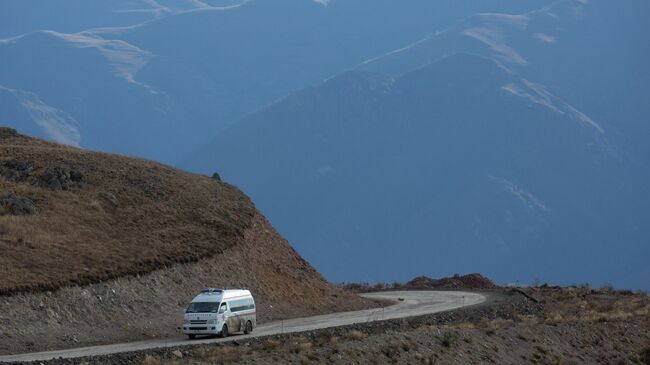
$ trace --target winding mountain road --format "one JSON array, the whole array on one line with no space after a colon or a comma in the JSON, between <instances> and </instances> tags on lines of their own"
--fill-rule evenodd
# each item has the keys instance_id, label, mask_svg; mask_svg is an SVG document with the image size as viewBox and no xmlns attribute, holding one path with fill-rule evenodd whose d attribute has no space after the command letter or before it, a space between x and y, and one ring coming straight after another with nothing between
<instances>
[{"instance_id":1,"label":"winding mountain road","mask_svg":"<svg viewBox=\"0 0 650 365\"><path fill-rule=\"evenodd\" d=\"M441 312L478 304L486 300L485 296L477 293L449 291L396 291L361 294L368 298L394 301L397 303L384 308L331 314L272 322L259 325L251 335L235 335L226 339L216 338L199 339L190 341L184 337L150 340L128 343L97 346L42 352L0 356L0 362L14 362L45 361L58 358L73 358L113 354L159 348L212 343L245 339L245 338L314 330L324 328L391 319L410 317Z\"/></svg>"}]
</instances>

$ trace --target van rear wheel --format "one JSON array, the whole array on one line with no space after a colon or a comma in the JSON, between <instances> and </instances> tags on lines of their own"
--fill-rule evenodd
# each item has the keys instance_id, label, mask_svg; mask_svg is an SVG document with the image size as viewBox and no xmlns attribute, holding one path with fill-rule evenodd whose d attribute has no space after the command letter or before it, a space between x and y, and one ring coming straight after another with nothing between
<instances>
[{"instance_id":1,"label":"van rear wheel","mask_svg":"<svg viewBox=\"0 0 650 365\"><path fill-rule=\"evenodd\" d=\"M247 321L245 327L244 334L250 334L253 330L252 323L251 321Z\"/></svg>"},{"instance_id":2,"label":"van rear wheel","mask_svg":"<svg viewBox=\"0 0 650 365\"><path fill-rule=\"evenodd\" d=\"M225 323L222 328L221 334L220 334L222 338L224 338L228 337L228 327Z\"/></svg>"}]
</instances>

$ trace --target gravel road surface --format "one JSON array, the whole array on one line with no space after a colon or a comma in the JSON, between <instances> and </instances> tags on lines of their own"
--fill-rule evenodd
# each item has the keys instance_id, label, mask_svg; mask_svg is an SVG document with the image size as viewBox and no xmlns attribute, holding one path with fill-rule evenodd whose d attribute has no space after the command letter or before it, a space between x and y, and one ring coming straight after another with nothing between
<instances>
[{"instance_id":1,"label":"gravel road surface","mask_svg":"<svg viewBox=\"0 0 650 365\"><path fill-rule=\"evenodd\" d=\"M396 291L390 292L365 293L361 295L368 298L393 301L397 304L387 306L384 308L331 314L266 323L258 326L251 335L234 335L225 339L217 338L200 338L196 340L189 340L185 337L158 339L127 343L97 346L33 353L0 356L0 362L11 362L44 361L59 358L72 358L103 355L167 347L175 347L190 344L201 344L246 339L244 338L296 332L309 331L324 328L341 326L376 321L424 315L445 311L478 304L486 300L485 296L477 293L450 291ZM179 315L179 324L182 319Z\"/></svg>"}]
</instances>

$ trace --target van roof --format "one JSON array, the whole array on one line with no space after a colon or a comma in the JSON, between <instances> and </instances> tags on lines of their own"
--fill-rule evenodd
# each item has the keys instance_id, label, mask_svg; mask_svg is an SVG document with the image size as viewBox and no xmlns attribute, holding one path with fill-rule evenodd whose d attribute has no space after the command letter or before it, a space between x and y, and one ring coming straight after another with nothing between
<instances>
[{"instance_id":1,"label":"van roof","mask_svg":"<svg viewBox=\"0 0 650 365\"><path fill-rule=\"evenodd\" d=\"M209 288L205 288L191 301L196 302L217 302L234 298L251 296L250 290L240 289L227 289Z\"/></svg>"}]
</instances>

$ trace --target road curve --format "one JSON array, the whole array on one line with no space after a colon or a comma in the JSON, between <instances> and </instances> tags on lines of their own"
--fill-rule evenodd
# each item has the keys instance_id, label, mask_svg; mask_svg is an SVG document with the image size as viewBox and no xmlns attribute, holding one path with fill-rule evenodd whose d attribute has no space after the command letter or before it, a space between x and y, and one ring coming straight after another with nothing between
<instances>
[{"instance_id":1,"label":"road curve","mask_svg":"<svg viewBox=\"0 0 650 365\"><path fill-rule=\"evenodd\" d=\"M212 343L244 339L253 337L313 330L324 328L391 319L410 317L446 311L481 303L486 300L485 296L477 293L450 291L396 291L392 292L381 292L362 294L362 296L372 299L392 300L397 303L384 308L331 314L272 322L259 325L251 335L236 335L225 339L209 338L190 341L183 337L150 340L135 342L59 350L43 352L0 356L0 362L15 362L44 361L59 358L72 358L105 355L159 348Z\"/></svg>"}]
</instances>

